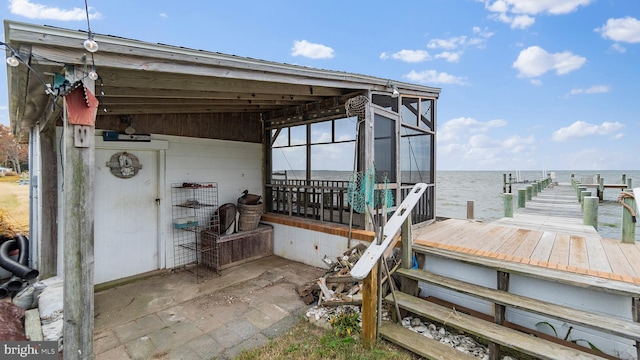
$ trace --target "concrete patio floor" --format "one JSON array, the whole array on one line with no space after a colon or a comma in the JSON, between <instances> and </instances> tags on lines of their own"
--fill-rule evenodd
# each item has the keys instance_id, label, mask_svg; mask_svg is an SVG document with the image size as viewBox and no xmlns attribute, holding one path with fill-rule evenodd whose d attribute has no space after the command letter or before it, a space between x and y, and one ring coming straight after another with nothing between
<instances>
[{"instance_id":1,"label":"concrete patio floor","mask_svg":"<svg viewBox=\"0 0 640 360\"><path fill-rule=\"evenodd\" d=\"M275 256L270 256L223 270L219 276L197 283L195 275L185 271L164 273L95 293L94 355L97 360L150 359L187 359L191 360L210 359L234 359L242 350L257 348L286 331L300 320L308 307L298 296L295 287L316 279L324 274L324 270Z\"/></svg>"}]
</instances>

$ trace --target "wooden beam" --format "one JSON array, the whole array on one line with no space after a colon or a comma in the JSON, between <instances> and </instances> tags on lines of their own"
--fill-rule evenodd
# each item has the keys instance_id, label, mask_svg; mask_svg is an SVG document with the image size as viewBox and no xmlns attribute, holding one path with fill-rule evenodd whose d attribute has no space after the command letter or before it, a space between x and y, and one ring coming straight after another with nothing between
<instances>
[{"instance_id":1,"label":"wooden beam","mask_svg":"<svg viewBox=\"0 0 640 360\"><path fill-rule=\"evenodd\" d=\"M176 91L171 89L151 89L130 87L112 86L105 84L103 88L105 94L103 98L138 98L142 99L147 98L160 99L164 98L173 99L206 99L229 100L290 100L300 102L309 102L318 100L318 96L310 95L293 95L251 92L243 93L237 93L225 91L187 90Z\"/></svg>"},{"instance_id":2,"label":"wooden beam","mask_svg":"<svg viewBox=\"0 0 640 360\"><path fill-rule=\"evenodd\" d=\"M57 164L58 158L57 143L55 133L55 126L48 126L40 132L39 151L38 149L41 173L39 177L39 195L41 211L40 222L40 236L39 265L40 275L42 279L57 275L58 226L58 193Z\"/></svg>"},{"instance_id":3,"label":"wooden beam","mask_svg":"<svg viewBox=\"0 0 640 360\"><path fill-rule=\"evenodd\" d=\"M95 168L95 128L91 126L84 126L80 129L75 125L69 124L69 119L66 100L65 99L64 137L64 206L63 210L64 242L64 324L63 331L65 360L86 359L93 359L94 311L93 293L94 271L94 190ZM70 82L83 77L82 72L70 71ZM74 145L78 129L82 138L83 148ZM93 82L85 78L85 85L93 91Z\"/></svg>"},{"instance_id":4,"label":"wooden beam","mask_svg":"<svg viewBox=\"0 0 640 360\"><path fill-rule=\"evenodd\" d=\"M370 272L368 276L364 279L362 291L363 295L362 310L362 339L364 348L368 349L372 349L375 344L377 336L377 317L378 291L377 287L378 281L378 265L376 261L376 264Z\"/></svg>"}]
</instances>

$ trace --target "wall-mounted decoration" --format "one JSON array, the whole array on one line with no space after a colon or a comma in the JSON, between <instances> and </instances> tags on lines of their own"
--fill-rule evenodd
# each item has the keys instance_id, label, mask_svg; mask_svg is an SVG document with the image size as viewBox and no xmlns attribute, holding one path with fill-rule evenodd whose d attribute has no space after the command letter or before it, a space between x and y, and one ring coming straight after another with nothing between
<instances>
[{"instance_id":1,"label":"wall-mounted decoration","mask_svg":"<svg viewBox=\"0 0 640 360\"><path fill-rule=\"evenodd\" d=\"M105 164L111 169L111 172L114 176L125 179L135 176L142 167L137 157L133 154L126 152L119 152L112 155L111 160Z\"/></svg>"}]
</instances>

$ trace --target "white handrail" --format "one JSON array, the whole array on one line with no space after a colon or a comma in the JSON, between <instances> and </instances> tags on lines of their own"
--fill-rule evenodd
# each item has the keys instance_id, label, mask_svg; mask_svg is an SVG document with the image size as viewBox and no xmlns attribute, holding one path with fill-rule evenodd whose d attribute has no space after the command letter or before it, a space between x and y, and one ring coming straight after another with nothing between
<instances>
[{"instance_id":1,"label":"white handrail","mask_svg":"<svg viewBox=\"0 0 640 360\"><path fill-rule=\"evenodd\" d=\"M377 245L377 239L375 239L356 263L351 272L351 276L356 279L364 279L370 272L378 260L386 250L395 236L398 232L423 194L427 188L427 184L423 183L417 183L397 209L385 225L382 237L382 242Z\"/></svg>"}]
</instances>

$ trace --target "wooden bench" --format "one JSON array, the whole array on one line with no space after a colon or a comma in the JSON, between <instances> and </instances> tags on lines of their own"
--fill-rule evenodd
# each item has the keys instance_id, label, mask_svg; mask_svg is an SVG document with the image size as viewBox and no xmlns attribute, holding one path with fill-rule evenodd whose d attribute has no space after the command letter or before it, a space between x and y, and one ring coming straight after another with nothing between
<instances>
[{"instance_id":1,"label":"wooden bench","mask_svg":"<svg viewBox=\"0 0 640 360\"><path fill-rule=\"evenodd\" d=\"M398 305L409 312L456 329L463 332L515 350L544 360L568 359L576 360L597 359L606 359L606 358L591 354L553 342L534 337L528 334L465 314L457 312L453 309L447 308L401 292L396 292L395 297ZM391 338L388 332L388 328L381 327L380 334L386 338ZM389 295L385 300L391 303L395 302L393 296ZM425 344L424 351L431 353L430 347ZM405 334L402 338L402 346L406 346Z\"/></svg>"},{"instance_id":2,"label":"wooden bench","mask_svg":"<svg viewBox=\"0 0 640 360\"><path fill-rule=\"evenodd\" d=\"M640 341L640 323L635 322L602 314L584 311L539 300L535 300L527 297L458 280L434 274L426 271L415 269L398 269L396 273L414 280L425 282L490 301L494 303L543 315L574 324L579 325L626 338Z\"/></svg>"}]
</instances>

